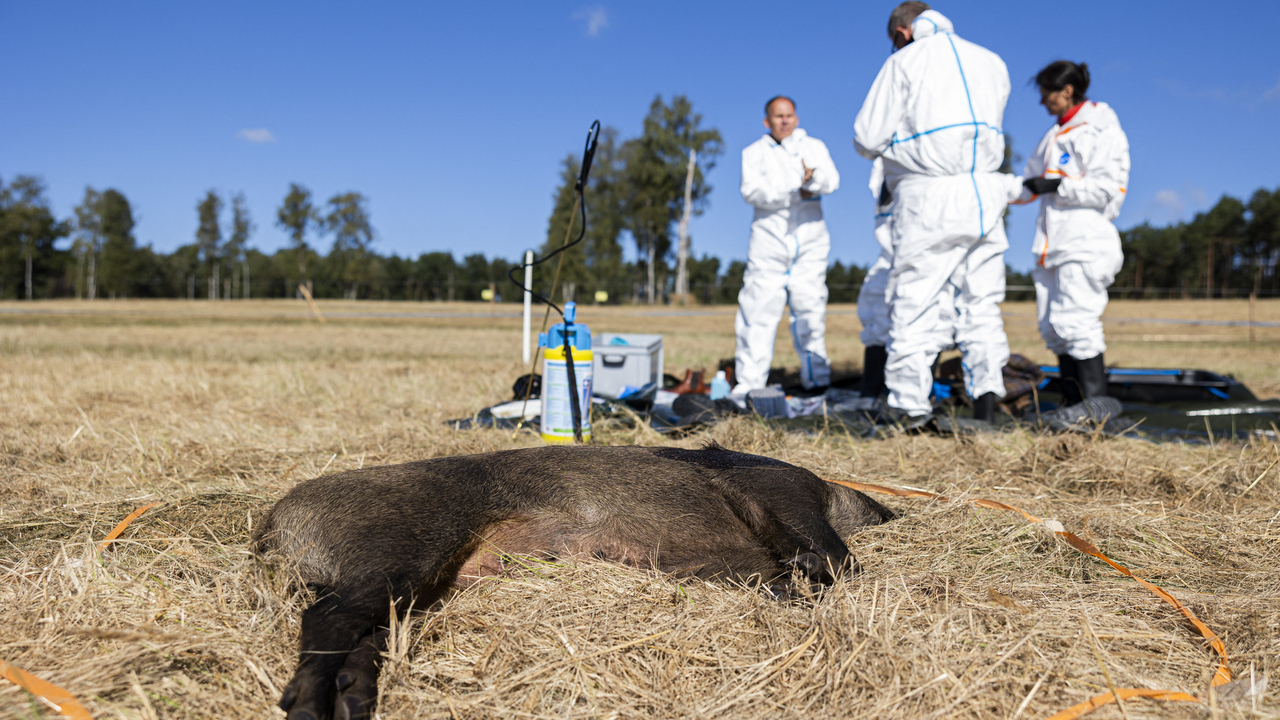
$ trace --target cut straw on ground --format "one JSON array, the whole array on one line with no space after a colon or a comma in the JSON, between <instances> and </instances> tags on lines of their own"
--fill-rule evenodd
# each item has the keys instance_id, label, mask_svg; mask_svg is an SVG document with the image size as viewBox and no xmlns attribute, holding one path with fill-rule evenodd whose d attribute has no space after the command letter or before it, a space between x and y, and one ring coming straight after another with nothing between
<instances>
[{"instance_id":1,"label":"cut straw on ground","mask_svg":"<svg viewBox=\"0 0 1280 720\"><path fill-rule=\"evenodd\" d=\"M1271 442L1159 445L1089 436L1042 436L1023 431L968 438L913 436L863 442L832 424L802 435L741 418L690 438L671 439L623 425L598 428L598 442L697 446L707 440L796 463L827 479L920 489L952 499L888 497L901 519L845 539L865 570L808 599L780 604L749 587L679 580L594 561L540 563L449 598L438 611L397 623L381 683L383 718L773 718L1038 718L1097 704L1089 718L1122 718L1113 686L1130 718L1280 718L1280 706L1265 684L1280 658L1280 448ZM247 540L273 501L305 478L365 466L539 444L528 433L447 430L441 423L511 397L511 383L521 373L518 318L489 318L489 307L318 302L329 322L320 325L297 303L66 303L76 314L0 315L0 621L0 658L68 692L96 718L281 718L274 706L295 665L299 613L310 599L249 556ZM1134 365L1194 366L1235 373L1264 397L1280 391L1280 337L1151 348L1123 337L1142 328L1118 325L1107 359ZM596 331L664 332L668 368L708 367L733 353L732 313L657 317L587 307L580 317ZM1213 689L1219 655L1177 607L1045 528L1050 522L1166 592L1221 640L1237 680ZM0 720L55 717L55 710L16 684L0 680ZM856 316L835 307L828 323L836 361L860 359ZM1040 354L1031 305L1010 305L1008 326L1015 351ZM1195 316L1196 306L1113 304L1130 317ZM423 309L467 317L351 317ZM105 553L97 547L130 513L156 502L115 536ZM968 502L979 498L1022 510L1045 523ZM796 364L783 329L776 362ZM1185 702L1150 699L1168 690L1186 694Z\"/></svg>"}]
</instances>

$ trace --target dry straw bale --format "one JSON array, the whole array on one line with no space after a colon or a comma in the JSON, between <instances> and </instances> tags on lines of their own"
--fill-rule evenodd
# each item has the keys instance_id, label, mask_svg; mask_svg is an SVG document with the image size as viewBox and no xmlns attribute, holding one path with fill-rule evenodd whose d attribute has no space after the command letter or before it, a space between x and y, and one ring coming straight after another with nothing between
<instances>
[{"instance_id":1,"label":"dry straw bale","mask_svg":"<svg viewBox=\"0 0 1280 720\"><path fill-rule=\"evenodd\" d=\"M453 432L440 424L504 397L520 368L507 319L343 319L339 310L368 304L326 304L329 325L306 325L288 303L168 304L120 303L115 313L0 318L0 657L69 689L100 718L268 717L293 668L298 614L308 598L255 564L244 544L254 524L285 490L306 477L371 464L530 445L537 440L502 432ZM1043 717L1116 685L1203 692L1214 668L1212 653L1175 611L1127 579L1012 514L942 502L890 499L904 517L847 539L865 570L815 597L784 604L730 583L686 582L598 562L529 563L526 569L451 598L438 610L397 626L382 684L384 717L868 717ZM1180 598L1225 640L1235 674L1275 674L1280 648L1280 448L1262 441L1194 447L1018 432L964 439L910 436L868 443L821 424L811 434L789 433L755 419L739 419L675 443L691 447L707 439L803 465L828 478L921 487L957 498L991 497L1056 520ZM1127 717L1280 717L1271 693L1216 708L1130 700ZM730 331L710 351L694 342L700 320L663 319L674 367L733 352ZM0 682L0 719L46 717L49 711L14 686ZM158 501L104 554L94 545L134 507ZM646 430L602 429L600 443L670 442ZM1277 385L1274 359L1252 361ZM1114 705L1095 717L1121 717Z\"/></svg>"}]
</instances>

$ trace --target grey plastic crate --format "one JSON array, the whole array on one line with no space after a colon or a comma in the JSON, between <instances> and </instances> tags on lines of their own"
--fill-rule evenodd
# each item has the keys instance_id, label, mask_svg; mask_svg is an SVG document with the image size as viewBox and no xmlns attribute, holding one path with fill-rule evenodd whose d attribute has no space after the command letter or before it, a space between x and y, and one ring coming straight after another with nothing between
<instances>
[{"instance_id":1,"label":"grey plastic crate","mask_svg":"<svg viewBox=\"0 0 1280 720\"><path fill-rule=\"evenodd\" d=\"M650 334L601 333L593 337L592 346L594 356L593 367L593 393L608 398L616 398L626 386L640 387L651 382L657 383L660 389L664 370L664 356L662 335ZM612 344L619 339L626 344Z\"/></svg>"},{"instance_id":2,"label":"grey plastic crate","mask_svg":"<svg viewBox=\"0 0 1280 720\"><path fill-rule=\"evenodd\" d=\"M776 417L787 418L786 394L775 386L750 390L747 395L747 405L755 413L765 418Z\"/></svg>"}]
</instances>

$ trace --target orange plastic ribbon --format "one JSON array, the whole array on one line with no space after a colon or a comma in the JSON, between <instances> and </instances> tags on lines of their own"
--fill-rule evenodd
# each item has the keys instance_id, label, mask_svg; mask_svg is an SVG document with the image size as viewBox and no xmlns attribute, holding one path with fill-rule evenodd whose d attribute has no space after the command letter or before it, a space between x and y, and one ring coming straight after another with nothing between
<instances>
[{"instance_id":1,"label":"orange plastic ribbon","mask_svg":"<svg viewBox=\"0 0 1280 720\"><path fill-rule=\"evenodd\" d=\"M1109 692L1097 696L1050 716L1047 720L1075 720L1080 717L1115 701L1116 694L1125 700L1137 697L1144 697L1163 700L1194 702L1201 702L1200 698L1181 692L1134 688L1116 689L1115 694Z\"/></svg>"},{"instance_id":2,"label":"orange plastic ribbon","mask_svg":"<svg viewBox=\"0 0 1280 720\"><path fill-rule=\"evenodd\" d=\"M1226 649L1219 637L1178 600L1165 590L1135 575L1132 571L1108 558L1094 545L1068 531L1053 531L1078 551L1097 558L1134 580L1179 611L1209 643L1218 655L1219 661L1211 684L1216 687L1231 681ZM1096 696L1084 702L1053 715L1046 720L1073 720L1115 701L1117 693L1122 699L1140 697L1167 700L1203 702L1200 698L1181 692L1135 688L1124 688ZM877 485L823 478L829 482L861 491L888 494L892 496L934 499L950 503L949 497L922 490L900 489ZM974 499L967 502L986 508L1016 512L1032 523L1044 523L1043 519L1008 504L986 499Z\"/></svg>"},{"instance_id":3,"label":"orange plastic ribbon","mask_svg":"<svg viewBox=\"0 0 1280 720\"><path fill-rule=\"evenodd\" d=\"M92 720L92 715L67 691L0 659L0 675L6 679L50 704L62 715L77 720ZM99 551L105 550L128 526L149 509L159 504L158 502L148 504L133 511L110 532L98 546Z\"/></svg>"},{"instance_id":4,"label":"orange plastic ribbon","mask_svg":"<svg viewBox=\"0 0 1280 720\"><path fill-rule=\"evenodd\" d=\"M131 513L114 528L104 539L98 546L98 551L104 551L128 526L149 509L161 503L156 502L148 504L137 509Z\"/></svg>"},{"instance_id":5,"label":"orange plastic ribbon","mask_svg":"<svg viewBox=\"0 0 1280 720\"><path fill-rule=\"evenodd\" d=\"M0 659L0 675L11 682L48 703L61 715L76 720L92 720L92 714L67 691Z\"/></svg>"}]
</instances>

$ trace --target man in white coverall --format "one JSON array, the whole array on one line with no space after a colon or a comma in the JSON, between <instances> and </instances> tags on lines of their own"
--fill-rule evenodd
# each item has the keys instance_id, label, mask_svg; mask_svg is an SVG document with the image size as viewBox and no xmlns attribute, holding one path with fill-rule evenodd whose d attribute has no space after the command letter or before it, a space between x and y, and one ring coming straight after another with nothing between
<instances>
[{"instance_id":1,"label":"man in white coverall","mask_svg":"<svg viewBox=\"0 0 1280 720\"><path fill-rule=\"evenodd\" d=\"M754 207L747 264L735 324L737 342L735 355L736 395L766 386L777 330L784 305L790 306L792 341L800 360L801 381L805 388L822 388L831 382L825 340L826 278L830 241L819 198L837 190L840 178L825 144L799 128L793 100L779 95L766 103L764 125L770 131L742 151L741 196Z\"/></svg>"},{"instance_id":2,"label":"man in white coverall","mask_svg":"<svg viewBox=\"0 0 1280 720\"><path fill-rule=\"evenodd\" d=\"M1008 203L1023 191L1018 178L997 172L1004 156L1003 115L1010 89L1006 65L995 53L957 37L949 20L922 2L905 2L891 13L889 28L896 50L882 67L855 121L855 149L867 159L883 158L886 183L894 198L890 228L893 253L887 289L891 328L885 374L890 407L919 425L931 415L932 364L940 351L954 342L962 351L967 394L974 399L974 417L992 420L995 401L1004 395L1002 372L1010 354L998 304L1004 299L1005 273L1003 254L1008 245L1001 220ZM954 323L947 322L948 307L954 307Z\"/></svg>"}]
</instances>

